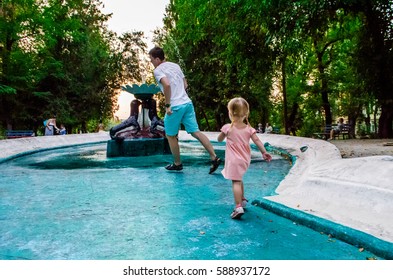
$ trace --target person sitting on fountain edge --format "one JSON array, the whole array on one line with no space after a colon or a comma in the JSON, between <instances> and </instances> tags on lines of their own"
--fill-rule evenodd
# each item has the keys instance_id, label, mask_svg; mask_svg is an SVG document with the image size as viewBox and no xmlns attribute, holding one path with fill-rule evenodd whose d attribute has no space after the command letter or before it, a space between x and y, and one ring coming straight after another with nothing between
<instances>
[{"instance_id":1,"label":"person sitting on fountain edge","mask_svg":"<svg viewBox=\"0 0 393 280\"><path fill-rule=\"evenodd\" d=\"M154 67L154 76L165 97L165 104L166 112L164 120L166 136L174 159L173 163L166 166L166 170L174 170L181 171L183 167L180 156L180 150L177 137L181 122L184 126L186 131L199 141L208 152L210 156L211 160L210 174L216 171L222 160L216 154L212 145L207 137L200 131L197 123L193 104L186 91L187 87L187 82L183 73L179 65L165 60L165 55L163 49L156 47L149 51L150 60Z\"/></svg>"}]
</instances>

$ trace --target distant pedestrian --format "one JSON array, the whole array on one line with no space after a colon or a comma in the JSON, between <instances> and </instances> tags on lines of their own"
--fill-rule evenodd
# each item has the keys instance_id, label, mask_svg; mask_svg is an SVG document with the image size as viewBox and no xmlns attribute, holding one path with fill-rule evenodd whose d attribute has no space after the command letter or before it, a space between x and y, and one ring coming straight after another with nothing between
<instances>
[{"instance_id":1,"label":"distant pedestrian","mask_svg":"<svg viewBox=\"0 0 393 280\"><path fill-rule=\"evenodd\" d=\"M251 155L250 140L251 138L262 154L263 158L268 162L272 159L271 155L267 152L263 144L256 134L256 130L250 126L248 121L249 111L249 104L245 99L238 97L229 101L228 105L229 117L231 121L231 124L226 124L221 128L221 132L218 136L218 141L221 142L226 138L225 162L224 168L222 171L224 178L231 180L235 203L235 208L231 215L231 219L239 219L243 214L248 200L244 197L244 191L243 176L248 169L251 161Z\"/></svg>"},{"instance_id":2,"label":"distant pedestrian","mask_svg":"<svg viewBox=\"0 0 393 280\"><path fill-rule=\"evenodd\" d=\"M52 136L56 134L59 130L59 129L56 125L56 117L54 117L49 119L44 122L45 126L45 136Z\"/></svg>"}]
</instances>

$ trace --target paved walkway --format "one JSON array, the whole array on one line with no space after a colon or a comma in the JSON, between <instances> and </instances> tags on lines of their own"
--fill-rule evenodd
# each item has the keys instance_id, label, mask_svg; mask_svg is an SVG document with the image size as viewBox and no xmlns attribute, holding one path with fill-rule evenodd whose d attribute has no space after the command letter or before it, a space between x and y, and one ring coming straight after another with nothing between
<instances>
[{"instance_id":1,"label":"paved walkway","mask_svg":"<svg viewBox=\"0 0 393 280\"><path fill-rule=\"evenodd\" d=\"M375 156L343 159L338 148L334 145L326 141L282 135L271 135L259 134L262 141L286 150L296 157L296 163L277 189L278 196L265 197L266 200L298 210L371 235L388 242L393 243L393 221L392 217L393 209L393 156ZM94 133L90 134L26 138L0 141L0 162L7 158L22 154L50 148L69 146L78 144L103 142L109 139L108 133ZM193 137L181 131L179 138L187 141ZM216 141L217 133L211 132L205 134L212 140ZM299 150L303 146L309 146L304 153Z\"/></svg>"},{"instance_id":2,"label":"paved walkway","mask_svg":"<svg viewBox=\"0 0 393 280\"><path fill-rule=\"evenodd\" d=\"M54 136L46 136L32 137L13 139L0 140L0 163L7 158L16 156L22 154L29 153L42 150L51 149L59 147L64 147L81 144L102 142L106 141L110 139L109 134L105 132L101 132L99 133L77 134L62 135Z\"/></svg>"}]
</instances>

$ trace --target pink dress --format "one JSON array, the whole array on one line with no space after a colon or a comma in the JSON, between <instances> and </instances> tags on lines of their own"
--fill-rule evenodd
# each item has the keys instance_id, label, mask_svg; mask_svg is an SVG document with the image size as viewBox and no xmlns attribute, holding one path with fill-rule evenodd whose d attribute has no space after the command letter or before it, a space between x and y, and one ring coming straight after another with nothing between
<instances>
[{"instance_id":1,"label":"pink dress","mask_svg":"<svg viewBox=\"0 0 393 280\"><path fill-rule=\"evenodd\" d=\"M225 133L227 140L226 140L225 163L224 168L222 171L223 176L227 179L241 181L250 164L251 160L251 154L250 141L251 137L256 131L255 129L249 126L239 129L233 126L231 128L231 124L226 124L221 128L221 132Z\"/></svg>"}]
</instances>

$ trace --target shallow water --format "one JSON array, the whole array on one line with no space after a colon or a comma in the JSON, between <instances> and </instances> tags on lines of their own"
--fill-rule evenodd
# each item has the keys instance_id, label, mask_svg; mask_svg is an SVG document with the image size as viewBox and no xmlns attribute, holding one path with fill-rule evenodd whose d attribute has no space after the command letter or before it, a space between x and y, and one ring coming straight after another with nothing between
<instances>
[{"instance_id":1,"label":"shallow water","mask_svg":"<svg viewBox=\"0 0 393 280\"><path fill-rule=\"evenodd\" d=\"M15 159L0 165L0 259L113 259L117 260L130 259L201 259L205 260L216 259L364 259L374 256L368 251L361 252L355 247L273 214L261 208L251 205L253 200L274 194L275 189L291 168L290 162L276 155L271 163L262 161L259 152L253 150L252 163L244 179L246 195L250 202L247 211L241 220L232 220L229 216L233 207L233 198L230 181L224 179L220 172L222 165L214 175L208 175L209 165L207 155L200 145L193 142L181 143L184 170L180 172L168 172L162 167L173 160L170 155L126 158L106 158L106 145L82 146L43 152ZM214 143L219 156L224 157L224 145Z\"/></svg>"}]
</instances>

